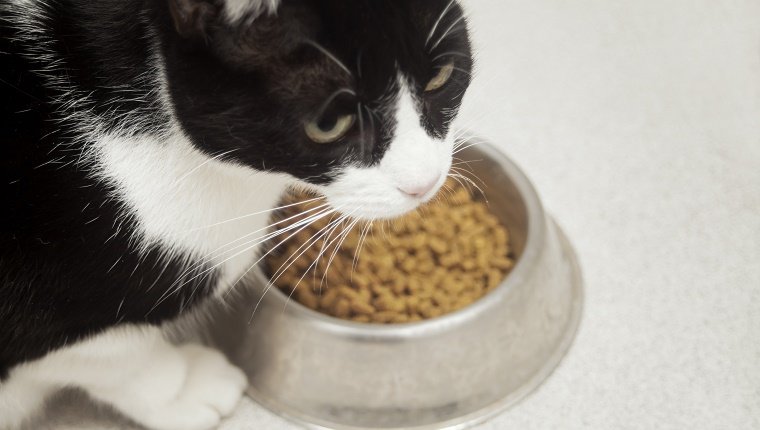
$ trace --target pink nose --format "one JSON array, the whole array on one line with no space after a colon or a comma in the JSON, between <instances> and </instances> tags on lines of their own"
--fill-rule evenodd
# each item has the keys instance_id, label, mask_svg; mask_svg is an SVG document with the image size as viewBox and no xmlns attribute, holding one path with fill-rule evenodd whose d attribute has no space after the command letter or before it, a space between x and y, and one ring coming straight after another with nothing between
<instances>
[{"instance_id":1,"label":"pink nose","mask_svg":"<svg viewBox=\"0 0 760 430\"><path fill-rule=\"evenodd\" d=\"M421 197L426 195L434 188L437 183L439 178L436 178L426 182L422 182L411 184L405 184L398 187L399 190L408 195L414 197Z\"/></svg>"}]
</instances>

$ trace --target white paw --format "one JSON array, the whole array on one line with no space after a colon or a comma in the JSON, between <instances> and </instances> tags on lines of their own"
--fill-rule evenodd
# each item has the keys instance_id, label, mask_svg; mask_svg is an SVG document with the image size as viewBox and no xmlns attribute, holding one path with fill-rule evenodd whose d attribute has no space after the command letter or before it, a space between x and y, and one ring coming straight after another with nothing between
<instances>
[{"instance_id":1,"label":"white paw","mask_svg":"<svg viewBox=\"0 0 760 430\"><path fill-rule=\"evenodd\" d=\"M231 413L239 401L247 385L247 378L241 370L229 363L220 352L197 345L189 344L178 347L187 364L187 374L183 386L175 399L157 408L147 417L142 417L141 421L156 430L204 430L216 427L224 417Z\"/></svg>"}]
</instances>

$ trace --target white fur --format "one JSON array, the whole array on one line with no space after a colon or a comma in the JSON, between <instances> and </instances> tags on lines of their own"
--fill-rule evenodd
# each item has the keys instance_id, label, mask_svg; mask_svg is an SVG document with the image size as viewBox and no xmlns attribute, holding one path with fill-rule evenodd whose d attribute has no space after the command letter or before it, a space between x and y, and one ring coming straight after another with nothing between
<instances>
[{"instance_id":1,"label":"white fur","mask_svg":"<svg viewBox=\"0 0 760 430\"><path fill-rule=\"evenodd\" d=\"M48 394L63 387L74 386L81 388L94 398L110 404L137 422L150 428L164 430L203 430L215 427L221 419L232 411L238 402L247 383L247 379L241 371L230 364L222 354L211 349L191 344L175 346L166 341L158 328L127 326L113 329L96 337L50 353L41 359L15 367L0 391L0 429L18 428L41 405Z\"/></svg>"},{"instance_id":2,"label":"white fur","mask_svg":"<svg viewBox=\"0 0 760 430\"><path fill-rule=\"evenodd\" d=\"M339 179L321 189L332 206L350 208L355 216L367 219L380 219L393 218L413 210L434 196L445 181L447 173L451 167L453 140L449 137L443 140L431 137L421 125L420 114L415 101L403 79L399 79L401 90L398 97L395 117L397 122L395 136L379 165L371 168L347 167ZM416 190L429 189L424 195L413 196L402 190Z\"/></svg>"},{"instance_id":3,"label":"white fur","mask_svg":"<svg viewBox=\"0 0 760 430\"><path fill-rule=\"evenodd\" d=\"M281 0L225 0L224 5L225 14L230 22L235 23L244 18L254 19L263 14L275 14Z\"/></svg>"}]
</instances>

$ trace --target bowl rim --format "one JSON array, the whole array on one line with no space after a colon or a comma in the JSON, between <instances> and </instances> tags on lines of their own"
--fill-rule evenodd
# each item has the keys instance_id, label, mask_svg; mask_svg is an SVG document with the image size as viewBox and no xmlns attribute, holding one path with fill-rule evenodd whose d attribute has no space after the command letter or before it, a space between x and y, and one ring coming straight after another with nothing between
<instances>
[{"instance_id":1,"label":"bowl rim","mask_svg":"<svg viewBox=\"0 0 760 430\"><path fill-rule=\"evenodd\" d=\"M534 186L520 168L489 140L476 136L466 136L465 140L474 141L473 150L480 152L498 164L513 183L526 207L528 228L524 250L514 267L494 290L472 303L462 308L438 317L414 322L390 324L378 324L364 323L341 319L308 308L291 299L274 286L264 293L283 305L283 311L302 319L310 319L311 328L335 334L359 338L378 338L384 340L403 340L408 338L425 337L437 332L446 331L451 327L465 324L475 319L487 310L501 305L504 297L519 283L529 278L536 266L535 262L540 256L547 228L545 213ZM258 285L267 285L268 281L258 266L252 275Z\"/></svg>"}]
</instances>

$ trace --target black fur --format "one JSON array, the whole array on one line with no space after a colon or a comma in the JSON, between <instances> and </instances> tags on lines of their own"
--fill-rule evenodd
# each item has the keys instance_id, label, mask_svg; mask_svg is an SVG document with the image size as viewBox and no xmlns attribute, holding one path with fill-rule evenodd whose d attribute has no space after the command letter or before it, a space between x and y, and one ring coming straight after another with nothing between
<instances>
[{"instance_id":1,"label":"black fur","mask_svg":"<svg viewBox=\"0 0 760 430\"><path fill-rule=\"evenodd\" d=\"M404 72L425 113L423 124L431 134L444 136L469 80L470 48L465 31L455 31L430 53L424 44L430 28L449 2L441 0L284 0L276 16L259 16L250 26L247 20L232 26L223 18L219 2L210 0L51 0L31 28L24 24L24 11L0 0L0 198L4 205L0 217L0 379L11 367L120 323L156 324L171 319L203 300L215 284L215 276L200 277L174 294L165 294L189 264L184 257L156 248L141 254L131 239L135 224L128 210L80 159L84 144L75 113L89 108L109 130L129 126L127 133L163 130L169 119L158 97L156 60L163 57L169 92L178 119L195 146L212 156L219 154L257 169L284 172L319 185L334 180L335 167L349 163L372 165L381 159L393 134L393 112L387 108L395 94L397 69ZM357 127L333 145L315 144L303 132L303 123L313 118L358 112L363 116L364 134ZM448 86L429 94L421 91L442 62L453 60L458 69ZM456 3L440 25L438 36L462 15ZM316 42L336 55L350 71L350 75L308 42ZM201 7L201 15L185 19L173 7ZM342 93L325 107L324 101L342 87L353 93ZM464 54L433 60L436 55L452 51Z\"/></svg>"}]
</instances>

